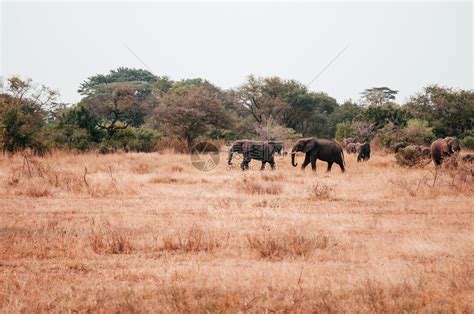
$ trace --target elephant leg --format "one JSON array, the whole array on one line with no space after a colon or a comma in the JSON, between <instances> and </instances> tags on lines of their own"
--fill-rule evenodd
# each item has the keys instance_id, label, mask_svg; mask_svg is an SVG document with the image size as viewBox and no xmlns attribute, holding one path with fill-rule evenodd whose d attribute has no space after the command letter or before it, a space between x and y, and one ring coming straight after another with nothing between
<instances>
[{"instance_id":1,"label":"elephant leg","mask_svg":"<svg viewBox=\"0 0 474 314\"><path fill-rule=\"evenodd\" d=\"M317 156L315 155L311 155L310 160L311 158L311 166L313 171L316 171L316 164Z\"/></svg>"},{"instance_id":2,"label":"elephant leg","mask_svg":"<svg viewBox=\"0 0 474 314\"><path fill-rule=\"evenodd\" d=\"M248 170L249 168L249 163L251 159L247 156L244 155L244 158L241 165L242 170Z\"/></svg>"},{"instance_id":3,"label":"elephant leg","mask_svg":"<svg viewBox=\"0 0 474 314\"><path fill-rule=\"evenodd\" d=\"M329 162L328 161L327 172L331 172L331 167L332 169L333 162Z\"/></svg>"},{"instance_id":4,"label":"elephant leg","mask_svg":"<svg viewBox=\"0 0 474 314\"><path fill-rule=\"evenodd\" d=\"M336 162L340 167L342 172L345 172L345 169L344 164L342 160Z\"/></svg>"},{"instance_id":5,"label":"elephant leg","mask_svg":"<svg viewBox=\"0 0 474 314\"><path fill-rule=\"evenodd\" d=\"M304 161L302 164L301 169L304 170L306 166L310 163L310 160L309 153L306 153Z\"/></svg>"},{"instance_id":6,"label":"elephant leg","mask_svg":"<svg viewBox=\"0 0 474 314\"><path fill-rule=\"evenodd\" d=\"M275 170L275 162L273 156L270 158L269 164L270 162L271 170Z\"/></svg>"}]
</instances>

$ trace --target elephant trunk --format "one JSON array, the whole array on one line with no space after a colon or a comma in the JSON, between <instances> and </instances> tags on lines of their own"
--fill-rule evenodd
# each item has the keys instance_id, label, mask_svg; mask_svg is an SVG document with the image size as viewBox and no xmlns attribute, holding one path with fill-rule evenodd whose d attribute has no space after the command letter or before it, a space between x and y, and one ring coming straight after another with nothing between
<instances>
[{"instance_id":1,"label":"elephant trunk","mask_svg":"<svg viewBox=\"0 0 474 314\"><path fill-rule=\"evenodd\" d=\"M294 168L295 166L296 168L297 164L295 161L296 152L294 151L292 151L291 154L291 163Z\"/></svg>"}]
</instances>

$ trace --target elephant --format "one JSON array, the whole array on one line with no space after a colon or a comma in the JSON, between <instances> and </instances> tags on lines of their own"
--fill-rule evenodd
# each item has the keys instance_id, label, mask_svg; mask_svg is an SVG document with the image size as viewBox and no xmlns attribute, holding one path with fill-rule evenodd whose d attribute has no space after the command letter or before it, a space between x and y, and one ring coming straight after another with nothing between
<instances>
[{"instance_id":1,"label":"elephant","mask_svg":"<svg viewBox=\"0 0 474 314\"><path fill-rule=\"evenodd\" d=\"M354 143L349 143L346 147L346 152L349 154L355 154L356 152L356 144Z\"/></svg>"},{"instance_id":2,"label":"elephant","mask_svg":"<svg viewBox=\"0 0 474 314\"><path fill-rule=\"evenodd\" d=\"M455 137L447 137L443 139L438 139L434 141L431 145L431 157L434 163L437 167L441 165L443 159L451 155L460 151L461 149L459 144L459 140Z\"/></svg>"},{"instance_id":3,"label":"elephant","mask_svg":"<svg viewBox=\"0 0 474 314\"><path fill-rule=\"evenodd\" d=\"M408 146L410 145L407 143L396 143L394 146L394 152L397 153L399 152L399 150Z\"/></svg>"},{"instance_id":4,"label":"elephant","mask_svg":"<svg viewBox=\"0 0 474 314\"><path fill-rule=\"evenodd\" d=\"M264 170L266 163L270 163L272 171L275 169L275 163L273 155L276 153L280 153L284 152L284 146L282 142L271 141L267 142L262 142L246 140L238 140L233 143L229 151L228 160L228 165L232 165L232 158L234 153L241 153L243 156L243 160L241 164L241 170L248 170L250 161L253 159L262 161L261 169L259 170Z\"/></svg>"},{"instance_id":5,"label":"elephant","mask_svg":"<svg viewBox=\"0 0 474 314\"><path fill-rule=\"evenodd\" d=\"M292 149L291 154L291 162L292 166L296 167L298 163L295 163L295 156L297 152L305 152L305 158L301 168L303 171L310 162L313 171L316 171L316 163L317 159L324 161L328 163L327 171L330 173L333 163L337 163L340 167L342 172L345 172L344 154L340 145L332 140L322 139L312 137L310 138L305 138L299 139Z\"/></svg>"},{"instance_id":6,"label":"elephant","mask_svg":"<svg viewBox=\"0 0 474 314\"><path fill-rule=\"evenodd\" d=\"M285 150L284 143L280 141L269 141L267 142L271 145L273 145L275 152L277 155L281 155L285 156L287 155L287 151Z\"/></svg>"},{"instance_id":7,"label":"elephant","mask_svg":"<svg viewBox=\"0 0 474 314\"><path fill-rule=\"evenodd\" d=\"M370 143L366 142L364 142L364 143L360 145L360 147L357 160L358 162L363 161L368 161L370 158L370 151L371 153Z\"/></svg>"}]
</instances>

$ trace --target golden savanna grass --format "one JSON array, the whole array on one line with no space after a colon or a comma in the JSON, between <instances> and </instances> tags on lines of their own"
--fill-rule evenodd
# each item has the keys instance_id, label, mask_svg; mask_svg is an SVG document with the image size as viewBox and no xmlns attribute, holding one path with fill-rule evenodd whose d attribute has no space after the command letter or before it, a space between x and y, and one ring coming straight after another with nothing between
<instances>
[{"instance_id":1,"label":"golden savanna grass","mask_svg":"<svg viewBox=\"0 0 474 314\"><path fill-rule=\"evenodd\" d=\"M0 312L66 312L70 311L117 312L361 312L473 312L474 267L473 220L473 177L470 168L444 169L436 172L431 164L422 169L407 169L398 167L393 156L376 151L368 163L357 163L354 155L346 156L347 172L342 174L336 165L330 175L325 172L326 164L319 162L317 174L291 167L288 157L277 159L277 170L241 172L237 165L229 170L223 154L216 170L201 173L192 166L189 156L174 154L148 154L76 155L59 153L43 158L18 155L0 158ZM259 168L259 162L251 161L254 167Z\"/></svg>"}]
</instances>

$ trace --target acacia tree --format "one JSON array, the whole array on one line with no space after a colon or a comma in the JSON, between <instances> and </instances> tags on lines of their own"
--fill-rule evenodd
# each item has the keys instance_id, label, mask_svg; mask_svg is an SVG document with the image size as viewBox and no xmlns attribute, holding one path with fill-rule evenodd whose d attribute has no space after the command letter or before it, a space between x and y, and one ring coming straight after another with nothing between
<instances>
[{"instance_id":1,"label":"acacia tree","mask_svg":"<svg viewBox=\"0 0 474 314\"><path fill-rule=\"evenodd\" d=\"M248 80L241 86L239 88L236 93L237 101L245 111L251 114L257 123L261 123L270 119L281 122L283 112L289 108L289 104L286 98L290 92L291 89L296 87L306 89L294 81L282 81L279 77L257 78L254 76L249 76Z\"/></svg>"},{"instance_id":2,"label":"acacia tree","mask_svg":"<svg viewBox=\"0 0 474 314\"><path fill-rule=\"evenodd\" d=\"M181 141L187 145L188 149L191 149L197 138L214 128L229 128L231 125L231 120L229 115L226 111L222 100L219 94L204 87L188 86L175 90L171 90L161 98L159 104L153 112L156 127L160 129L163 134L173 137L177 137Z\"/></svg>"},{"instance_id":3,"label":"acacia tree","mask_svg":"<svg viewBox=\"0 0 474 314\"><path fill-rule=\"evenodd\" d=\"M96 93L98 88L108 84L126 82L130 83L135 82L150 83L158 92L164 93L172 87L172 81L170 81L168 77L164 76L159 77L146 70L140 69L132 69L124 67L119 67L118 69L112 70L107 74L98 74L90 77L82 83L80 85L78 92L82 95L87 96L91 96Z\"/></svg>"},{"instance_id":4,"label":"acacia tree","mask_svg":"<svg viewBox=\"0 0 474 314\"><path fill-rule=\"evenodd\" d=\"M395 100L397 93L398 95L398 90L393 90L387 87L372 87L374 88L365 89L361 94L361 103L364 105L368 105L379 106L384 104L391 103Z\"/></svg>"}]
</instances>

